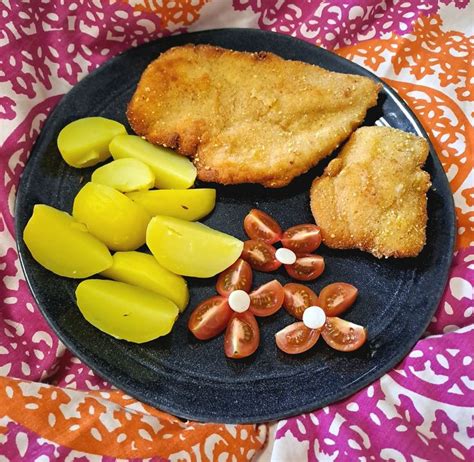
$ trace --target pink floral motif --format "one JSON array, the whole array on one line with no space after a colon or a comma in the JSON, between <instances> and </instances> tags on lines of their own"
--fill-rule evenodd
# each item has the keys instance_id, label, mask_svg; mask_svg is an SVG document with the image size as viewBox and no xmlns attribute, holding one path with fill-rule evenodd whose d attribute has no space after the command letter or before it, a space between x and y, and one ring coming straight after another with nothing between
<instances>
[{"instance_id":1,"label":"pink floral motif","mask_svg":"<svg viewBox=\"0 0 474 462\"><path fill-rule=\"evenodd\" d=\"M79 0L72 2L68 0L60 0L53 2L0 2L0 13L3 35L7 43L0 47L0 82L8 82L12 84L12 91L33 98L37 93L37 85L46 90L52 89L53 81L59 78L72 85L104 61L126 49L162 36L170 32L159 27L159 19L156 15L138 12L125 3L111 1L97 2L90 0Z\"/></svg>"},{"instance_id":2,"label":"pink floral motif","mask_svg":"<svg viewBox=\"0 0 474 462\"><path fill-rule=\"evenodd\" d=\"M308 41L322 45L327 48L334 49L381 36L390 32L405 34L412 30L412 25L420 15L428 16L437 12L439 8L439 3L452 4L459 8L464 8L469 0L430 0L425 2L398 0L388 2L384 0L373 0L364 2L356 1L339 1L305 0L301 1L285 0L278 2L272 2L257 0L233 0L234 9L241 11L249 8L258 15L258 23L260 28L295 36Z\"/></svg>"},{"instance_id":3,"label":"pink floral motif","mask_svg":"<svg viewBox=\"0 0 474 462\"><path fill-rule=\"evenodd\" d=\"M449 280L445 292L438 309L428 329L429 333L442 333L473 324L474 320L474 305L472 297L474 289L474 246L469 248L460 250L454 257Z\"/></svg>"},{"instance_id":4,"label":"pink floral motif","mask_svg":"<svg viewBox=\"0 0 474 462\"><path fill-rule=\"evenodd\" d=\"M0 119L12 120L14 119L16 114L14 110L15 102L14 100L6 96L2 97L0 97Z\"/></svg>"},{"instance_id":5,"label":"pink floral motif","mask_svg":"<svg viewBox=\"0 0 474 462\"><path fill-rule=\"evenodd\" d=\"M280 422L277 430L275 447L291 444L292 439L308 443L307 461L330 460L342 461L365 460L385 460L408 461L406 447L410 454L424 460L473 460L474 450L469 441L468 434L472 429L474 414L474 399L470 388L474 386L473 359L472 354L466 355L468 345L474 342L474 329L432 337L420 341L410 356L403 361L397 369L364 390L341 402L314 412ZM420 363L432 365L440 361L445 374L420 371ZM446 389L448 379L452 390L452 401Z\"/></svg>"}]
</instances>

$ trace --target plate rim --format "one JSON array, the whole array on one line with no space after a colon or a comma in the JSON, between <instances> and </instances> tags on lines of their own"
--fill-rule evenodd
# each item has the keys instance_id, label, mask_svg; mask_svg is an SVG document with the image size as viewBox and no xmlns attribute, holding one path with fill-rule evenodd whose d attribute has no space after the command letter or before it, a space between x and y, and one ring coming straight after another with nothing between
<instances>
[{"instance_id":1,"label":"plate rim","mask_svg":"<svg viewBox=\"0 0 474 462\"><path fill-rule=\"evenodd\" d=\"M221 28L201 30L184 33L168 35L128 49L107 60L74 85L61 99L48 116L30 152L21 175L15 200L14 217L15 242L21 267L30 292L43 317L64 345L75 355L101 377L119 389L146 404L158 409L152 399L148 399L146 393L126 382L126 384L105 372L98 361L81 352L61 329L54 317L51 317L38 301L32 287L23 256L22 232L16 212L18 203L22 202L26 193L23 179L30 174L31 164L30 159L34 155L55 115L64 106L66 97L76 92L78 87L85 85L105 68L112 66L124 55L131 54L138 48L146 48L164 39L176 36L190 37L202 34L222 34L237 31L269 36L276 35L290 43L296 41L308 48L318 48L320 52L328 54L337 61L346 61L362 70L361 75L366 75L382 85L384 91L387 92L420 135L426 139L429 145L429 154L438 169L443 172L442 180L450 193L446 207L450 210L449 217L450 224L449 237L449 262L443 270L442 283L432 297L436 301L430 311L431 315L425 325L420 325L414 342L409 342L381 367L375 366L364 374L354 388L352 381L326 400L310 400L305 404L286 412L269 413L258 420L251 417L236 421L225 417L221 418L216 415L211 416L209 412L199 415L195 413L178 412L171 406L161 403L159 409L181 418L202 422L254 424L287 418L307 412L311 412L349 397L379 379L403 360L425 331L438 307L446 287L454 255L456 236L456 223L454 199L446 173L425 129L414 113L396 90L371 71L357 63L349 60L331 51L298 38L267 30L235 27L237 28ZM343 391L350 386L351 392ZM372 377L375 368L377 377Z\"/></svg>"}]
</instances>

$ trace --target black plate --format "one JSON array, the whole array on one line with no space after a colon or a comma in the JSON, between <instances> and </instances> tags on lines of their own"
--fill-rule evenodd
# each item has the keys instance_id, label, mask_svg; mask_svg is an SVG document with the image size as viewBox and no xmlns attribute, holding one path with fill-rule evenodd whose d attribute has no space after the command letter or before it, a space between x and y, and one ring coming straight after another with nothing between
<instances>
[{"instance_id":1,"label":"black plate","mask_svg":"<svg viewBox=\"0 0 474 462\"><path fill-rule=\"evenodd\" d=\"M191 294L190 308L179 319L171 334L164 338L141 345L119 341L100 332L86 322L75 305L74 292L77 282L56 276L39 266L32 258L20 237L35 204L42 202L70 212L74 196L93 171L69 168L62 160L56 148L56 139L62 126L80 117L99 115L126 123L125 108L146 65L168 48L188 43L207 43L238 50L255 51L268 50L288 59L302 60L336 71L376 77L361 67L329 52L293 38L263 31L242 29L229 29L200 32L170 37L130 50L108 62L78 84L67 94L49 118L35 146L23 176L17 198L16 220L19 252L28 283L44 316L66 346L102 376L134 397L180 417L205 421L236 422L256 422L282 418L318 408L348 396L376 379L399 362L423 333L441 297L451 261L454 238L454 209L447 179L433 149L426 165L434 184L428 195L429 220L427 244L418 258L399 260L380 260L360 251L334 251L321 246L319 253L326 258L326 272L311 287L317 291L331 282L342 280L356 285L361 290L357 304L342 317L369 327L368 344L356 353L344 354L332 350L321 341L308 353L295 357L282 354L275 346L274 333L295 320L283 310L268 319L260 319L261 345L256 354L245 360L227 360L223 353L223 336L207 342L196 341L188 332L186 326L192 308L200 301L214 294L214 279L189 279ZM313 178L324 170L325 162L283 189L267 190L259 186L218 187L218 201L215 211L204 222L213 227L243 239L242 220L252 207L261 208L276 218L284 228L313 220L309 208L308 189ZM428 137L413 114L391 88L385 84L377 107L369 112L365 125L385 124ZM282 272L271 274L256 273L255 287L276 277L284 284L290 279Z\"/></svg>"}]
</instances>

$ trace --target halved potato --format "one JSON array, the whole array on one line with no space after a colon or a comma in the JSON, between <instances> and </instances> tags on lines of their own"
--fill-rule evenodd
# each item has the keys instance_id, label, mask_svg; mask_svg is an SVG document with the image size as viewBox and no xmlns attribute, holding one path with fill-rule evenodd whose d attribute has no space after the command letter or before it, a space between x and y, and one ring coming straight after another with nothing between
<instances>
[{"instance_id":1,"label":"halved potato","mask_svg":"<svg viewBox=\"0 0 474 462\"><path fill-rule=\"evenodd\" d=\"M114 159L127 158L135 158L147 164L152 170L155 175L155 187L165 189L187 189L193 185L196 177L197 172L195 167L189 159L169 149L159 146L154 145L150 143L138 136L124 134L113 138L109 146L110 151Z\"/></svg>"},{"instance_id":2,"label":"halved potato","mask_svg":"<svg viewBox=\"0 0 474 462\"><path fill-rule=\"evenodd\" d=\"M168 334L171 330L178 316L179 310L173 302L156 293L140 287L134 286L120 282L95 279L90 279L80 283L76 290L77 304L85 319L98 329L116 338L136 343L144 343Z\"/></svg>"},{"instance_id":3,"label":"halved potato","mask_svg":"<svg viewBox=\"0 0 474 462\"><path fill-rule=\"evenodd\" d=\"M114 250L134 250L145 243L146 230L150 217L142 207L117 190L107 186L90 182L85 185L76 196L73 206L73 215L79 222L84 223L92 234L105 243L108 248Z\"/></svg>"},{"instance_id":4,"label":"halved potato","mask_svg":"<svg viewBox=\"0 0 474 462\"><path fill-rule=\"evenodd\" d=\"M147 229L146 242L151 251L160 264L174 273L189 276L205 278L213 276L227 268L239 258L243 248L243 243L234 237L208 227L198 222L191 222L171 217L161 216L155 216L150 222Z\"/></svg>"},{"instance_id":5,"label":"halved potato","mask_svg":"<svg viewBox=\"0 0 474 462\"><path fill-rule=\"evenodd\" d=\"M130 158L126 158L113 161L95 170L90 178L92 182L109 186L121 192L127 192L145 190L152 188L155 182L155 176L149 167L139 160Z\"/></svg>"},{"instance_id":6,"label":"halved potato","mask_svg":"<svg viewBox=\"0 0 474 462\"><path fill-rule=\"evenodd\" d=\"M35 260L44 267L56 274L71 278L85 278L105 270L112 265L112 257L106 246L86 230L86 226L78 222L67 213L46 205L39 204L34 206L33 213L24 230L23 237L25 243Z\"/></svg>"},{"instance_id":7,"label":"halved potato","mask_svg":"<svg viewBox=\"0 0 474 462\"><path fill-rule=\"evenodd\" d=\"M74 121L65 126L59 133L57 141L58 148L64 160L72 167L81 168L89 167L105 160L110 156L109 145L114 136L126 134L126 129L121 123L101 117L86 117Z\"/></svg>"},{"instance_id":8,"label":"halved potato","mask_svg":"<svg viewBox=\"0 0 474 462\"><path fill-rule=\"evenodd\" d=\"M198 220L211 212L215 206L216 197L216 193L215 189L201 188L203 189L173 190L163 190L141 191L129 193L126 195L134 201L142 205L148 212L151 216L162 215L169 216L185 220L192 221Z\"/></svg>"},{"instance_id":9,"label":"halved potato","mask_svg":"<svg viewBox=\"0 0 474 462\"><path fill-rule=\"evenodd\" d=\"M128 252L116 252L113 256L113 265L105 271L101 273L105 277L151 290L166 297L174 302L182 312L188 304L189 298L189 293L186 281L182 276L177 275L160 265L153 255L135 251Z\"/></svg>"}]
</instances>

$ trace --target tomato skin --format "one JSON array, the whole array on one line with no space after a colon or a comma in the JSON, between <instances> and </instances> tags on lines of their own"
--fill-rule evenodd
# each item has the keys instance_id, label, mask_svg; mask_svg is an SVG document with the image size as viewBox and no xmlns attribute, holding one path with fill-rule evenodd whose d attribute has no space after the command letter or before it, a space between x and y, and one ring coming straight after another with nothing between
<instances>
[{"instance_id":1,"label":"tomato skin","mask_svg":"<svg viewBox=\"0 0 474 462\"><path fill-rule=\"evenodd\" d=\"M206 340L215 337L224 331L231 317L233 312L229 306L226 298L219 296L214 296L200 303L192 313L188 322L188 327L195 337L201 340Z\"/></svg>"},{"instance_id":2,"label":"tomato skin","mask_svg":"<svg viewBox=\"0 0 474 462\"><path fill-rule=\"evenodd\" d=\"M268 244L273 244L281 240L282 230L278 223L271 217L263 211L256 209L252 209L247 215L244 220L244 230L251 240L257 240L265 242Z\"/></svg>"},{"instance_id":3,"label":"tomato skin","mask_svg":"<svg viewBox=\"0 0 474 462\"><path fill-rule=\"evenodd\" d=\"M304 310L310 306L321 306L319 299L315 292L308 287L304 285L296 283L289 283L284 286L284 301L283 305L289 314L300 320L302 319Z\"/></svg>"},{"instance_id":4,"label":"tomato skin","mask_svg":"<svg viewBox=\"0 0 474 462\"><path fill-rule=\"evenodd\" d=\"M367 329L361 326L336 317L328 317L321 334L326 343L333 348L339 351L347 352L354 351L361 347L367 341Z\"/></svg>"},{"instance_id":5,"label":"tomato skin","mask_svg":"<svg viewBox=\"0 0 474 462\"><path fill-rule=\"evenodd\" d=\"M276 251L274 247L262 241L252 240L244 241L244 246L241 257L243 259L249 263L253 269L264 272L270 272L279 268L281 264L275 257L275 253Z\"/></svg>"},{"instance_id":6,"label":"tomato skin","mask_svg":"<svg viewBox=\"0 0 474 462\"><path fill-rule=\"evenodd\" d=\"M305 352L314 346L319 338L320 334L320 329L310 329L305 326L303 322L296 322L286 327L275 334L276 343L279 349L289 354L297 354Z\"/></svg>"},{"instance_id":7,"label":"tomato skin","mask_svg":"<svg viewBox=\"0 0 474 462\"><path fill-rule=\"evenodd\" d=\"M284 293L283 288L277 280L273 280L263 285L258 289L250 294L250 299L251 301L249 309L255 316L264 317L269 316L277 312L282 306L284 298Z\"/></svg>"},{"instance_id":8,"label":"tomato skin","mask_svg":"<svg viewBox=\"0 0 474 462\"><path fill-rule=\"evenodd\" d=\"M284 265L289 275L296 280L307 281L313 280L320 276L324 270L325 264L323 257L316 255L310 254L306 254L298 257L295 263L291 265Z\"/></svg>"},{"instance_id":9,"label":"tomato skin","mask_svg":"<svg viewBox=\"0 0 474 462\"><path fill-rule=\"evenodd\" d=\"M234 313L229 322L226 330L224 342L224 350L225 354L228 358L237 359L248 357L254 353L259 346L260 338L259 328L256 320L253 314L249 310L242 313Z\"/></svg>"},{"instance_id":10,"label":"tomato skin","mask_svg":"<svg viewBox=\"0 0 474 462\"><path fill-rule=\"evenodd\" d=\"M283 234L281 242L284 247L293 251L298 255L314 252L320 245L322 238L320 229L318 226L311 224L302 224L300 225L294 226L286 230Z\"/></svg>"},{"instance_id":11,"label":"tomato skin","mask_svg":"<svg viewBox=\"0 0 474 462\"><path fill-rule=\"evenodd\" d=\"M240 258L228 268L219 274L216 285L216 289L219 294L225 297L229 296L230 293L235 290L243 290L248 293L251 288L253 279L252 270L248 262Z\"/></svg>"},{"instance_id":12,"label":"tomato skin","mask_svg":"<svg viewBox=\"0 0 474 462\"><path fill-rule=\"evenodd\" d=\"M336 316L344 312L352 306L358 294L358 289L353 285L341 282L337 282L329 285L323 288L320 293L320 298L321 306L329 317Z\"/></svg>"}]
</instances>

